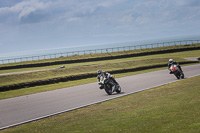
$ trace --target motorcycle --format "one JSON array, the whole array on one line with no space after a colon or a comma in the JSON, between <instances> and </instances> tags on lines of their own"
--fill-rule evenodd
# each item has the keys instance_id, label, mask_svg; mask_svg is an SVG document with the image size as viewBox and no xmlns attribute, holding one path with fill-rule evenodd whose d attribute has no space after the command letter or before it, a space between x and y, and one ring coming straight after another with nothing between
<instances>
[{"instance_id":1,"label":"motorcycle","mask_svg":"<svg viewBox=\"0 0 200 133\"><path fill-rule=\"evenodd\" d=\"M178 79L182 78L183 80L184 76L184 73L179 69L177 65L173 64L172 64L170 68L172 74L173 73L176 77Z\"/></svg>"},{"instance_id":2,"label":"motorcycle","mask_svg":"<svg viewBox=\"0 0 200 133\"><path fill-rule=\"evenodd\" d=\"M100 79L99 85L101 85L100 89L104 89L108 95L111 95L115 92L120 93L121 92L121 88L119 84L115 81L114 76L106 77L103 75L102 76L101 74Z\"/></svg>"}]
</instances>

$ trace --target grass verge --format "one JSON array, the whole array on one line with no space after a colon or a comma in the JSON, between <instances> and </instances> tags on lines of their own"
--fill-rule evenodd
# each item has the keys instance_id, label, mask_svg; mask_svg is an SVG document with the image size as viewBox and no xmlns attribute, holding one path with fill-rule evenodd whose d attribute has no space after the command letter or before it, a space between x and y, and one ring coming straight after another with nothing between
<instances>
[{"instance_id":1,"label":"grass verge","mask_svg":"<svg viewBox=\"0 0 200 133\"><path fill-rule=\"evenodd\" d=\"M146 132L151 133L172 132L174 133L178 132L185 133L195 133L200 132L200 103L200 85L199 87L200 76L186 79L176 82L158 87L126 96L112 100L106 102L93 105L56 116L44 119L12 128L8 129L2 131L2 133L7 133L11 132L20 133L27 132L32 133L39 132L48 133L52 133L56 132L63 133L67 132L70 133L94 133L92 132L99 133L122 133L120 132L131 133L135 132L138 133L142 133Z\"/></svg>"}]
</instances>

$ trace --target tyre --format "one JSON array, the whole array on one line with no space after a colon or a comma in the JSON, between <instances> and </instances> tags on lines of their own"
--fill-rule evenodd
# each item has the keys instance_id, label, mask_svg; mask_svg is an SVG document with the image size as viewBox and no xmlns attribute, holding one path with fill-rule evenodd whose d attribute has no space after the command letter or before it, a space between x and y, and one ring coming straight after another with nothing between
<instances>
[{"instance_id":1,"label":"tyre","mask_svg":"<svg viewBox=\"0 0 200 133\"><path fill-rule=\"evenodd\" d=\"M108 95L112 95L112 90L110 86L109 85L105 85L104 88L106 92Z\"/></svg>"},{"instance_id":2,"label":"tyre","mask_svg":"<svg viewBox=\"0 0 200 133\"><path fill-rule=\"evenodd\" d=\"M180 73L177 72L173 74L175 75L177 79L180 79Z\"/></svg>"},{"instance_id":3,"label":"tyre","mask_svg":"<svg viewBox=\"0 0 200 133\"><path fill-rule=\"evenodd\" d=\"M184 79L184 73L182 73L181 78Z\"/></svg>"},{"instance_id":4,"label":"tyre","mask_svg":"<svg viewBox=\"0 0 200 133\"><path fill-rule=\"evenodd\" d=\"M118 84L118 87L116 91L117 93L121 93L121 88Z\"/></svg>"}]
</instances>

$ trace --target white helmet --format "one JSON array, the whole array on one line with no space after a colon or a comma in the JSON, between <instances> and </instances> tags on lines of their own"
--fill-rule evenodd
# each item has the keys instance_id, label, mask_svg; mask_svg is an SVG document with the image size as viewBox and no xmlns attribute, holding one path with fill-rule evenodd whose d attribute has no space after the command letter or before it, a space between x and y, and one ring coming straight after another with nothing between
<instances>
[{"instance_id":1,"label":"white helmet","mask_svg":"<svg viewBox=\"0 0 200 133\"><path fill-rule=\"evenodd\" d=\"M169 59L170 64L172 61L173 63L173 59Z\"/></svg>"}]
</instances>

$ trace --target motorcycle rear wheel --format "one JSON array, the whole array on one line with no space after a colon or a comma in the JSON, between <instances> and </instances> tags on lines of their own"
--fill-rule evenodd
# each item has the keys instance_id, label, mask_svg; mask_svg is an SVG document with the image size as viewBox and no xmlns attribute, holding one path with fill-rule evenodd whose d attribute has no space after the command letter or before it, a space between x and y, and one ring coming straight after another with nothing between
<instances>
[{"instance_id":1,"label":"motorcycle rear wheel","mask_svg":"<svg viewBox=\"0 0 200 133\"><path fill-rule=\"evenodd\" d=\"M175 75L177 79L180 79L181 75L179 71L177 71L173 74Z\"/></svg>"},{"instance_id":2,"label":"motorcycle rear wheel","mask_svg":"<svg viewBox=\"0 0 200 133\"><path fill-rule=\"evenodd\" d=\"M180 75L177 73L173 74L175 75L177 79L180 79Z\"/></svg>"},{"instance_id":3,"label":"motorcycle rear wheel","mask_svg":"<svg viewBox=\"0 0 200 133\"><path fill-rule=\"evenodd\" d=\"M116 91L117 93L121 93L121 87L119 85Z\"/></svg>"},{"instance_id":4,"label":"motorcycle rear wheel","mask_svg":"<svg viewBox=\"0 0 200 133\"><path fill-rule=\"evenodd\" d=\"M181 78L184 79L184 73L182 73Z\"/></svg>"}]
</instances>

